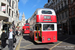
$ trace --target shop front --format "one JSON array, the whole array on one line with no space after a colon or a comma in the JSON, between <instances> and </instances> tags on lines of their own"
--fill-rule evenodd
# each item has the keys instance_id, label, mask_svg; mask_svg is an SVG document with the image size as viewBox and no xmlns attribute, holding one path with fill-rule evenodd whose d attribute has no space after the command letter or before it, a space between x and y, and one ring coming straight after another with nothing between
<instances>
[{"instance_id":1,"label":"shop front","mask_svg":"<svg viewBox=\"0 0 75 50\"><path fill-rule=\"evenodd\" d=\"M75 17L73 18L71 18L70 21L70 33L71 35L75 35Z\"/></svg>"}]
</instances>

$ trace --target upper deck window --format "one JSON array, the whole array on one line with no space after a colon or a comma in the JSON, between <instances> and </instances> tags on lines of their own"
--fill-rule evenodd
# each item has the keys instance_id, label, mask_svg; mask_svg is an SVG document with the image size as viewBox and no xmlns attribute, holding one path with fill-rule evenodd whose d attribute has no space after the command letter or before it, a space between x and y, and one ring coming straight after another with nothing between
<instances>
[{"instance_id":1,"label":"upper deck window","mask_svg":"<svg viewBox=\"0 0 75 50\"><path fill-rule=\"evenodd\" d=\"M42 14L52 14L52 11L42 10Z\"/></svg>"}]
</instances>

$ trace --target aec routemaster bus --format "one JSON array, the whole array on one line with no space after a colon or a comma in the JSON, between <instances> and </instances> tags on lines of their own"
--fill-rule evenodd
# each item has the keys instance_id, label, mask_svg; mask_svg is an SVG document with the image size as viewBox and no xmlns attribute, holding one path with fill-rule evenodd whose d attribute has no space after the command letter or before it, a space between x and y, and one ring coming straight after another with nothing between
<instances>
[{"instance_id":1,"label":"aec routemaster bus","mask_svg":"<svg viewBox=\"0 0 75 50\"><path fill-rule=\"evenodd\" d=\"M25 34L29 34L30 32L30 25L31 24L27 23L25 25L24 23L23 29L22 27L23 30L24 35Z\"/></svg>"},{"instance_id":2,"label":"aec routemaster bus","mask_svg":"<svg viewBox=\"0 0 75 50\"><path fill-rule=\"evenodd\" d=\"M52 9L40 8L41 9L37 9L34 13L30 19L30 35L29 33L30 38L36 42L37 43L44 43L57 42L57 23L55 11Z\"/></svg>"}]
</instances>

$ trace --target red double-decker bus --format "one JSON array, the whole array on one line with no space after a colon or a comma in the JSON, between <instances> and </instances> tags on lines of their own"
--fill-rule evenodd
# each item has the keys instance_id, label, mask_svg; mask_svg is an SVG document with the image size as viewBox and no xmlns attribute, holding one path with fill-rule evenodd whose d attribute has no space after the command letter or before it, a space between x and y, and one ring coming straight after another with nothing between
<instances>
[{"instance_id":1,"label":"red double-decker bus","mask_svg":"<svg viewBox=\"0 0 75 50\"><path fill-rule=\"evenodd\" d=\"M57 23L55 11L52 9L40 8L41 9L37 9L34 13L30 19L30 35L29 33L30 38L36 42L37 43L44 43L57 42Z\"/></svg>"},{"instance_id":2,"label":"red double-decker bus","mask_svg":"<svg viewBox=\"0 0 75 50\"><path fill-rule=\"evenodd\" d=\"M22 27L23 30L24 35L25 34L29 34L30 32L30 25L31 24L27 23L25 25L24 23L23 29Z\"/></svg>"}]
</instances>

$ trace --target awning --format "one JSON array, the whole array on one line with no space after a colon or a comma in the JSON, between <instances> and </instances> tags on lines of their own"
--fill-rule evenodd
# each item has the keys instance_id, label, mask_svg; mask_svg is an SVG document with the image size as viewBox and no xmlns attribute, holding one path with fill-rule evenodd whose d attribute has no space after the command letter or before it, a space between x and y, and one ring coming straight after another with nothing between
<instances>
[{"instance_id":1,"label":"awning","mask_svg":"<svg viewBox=\"0 0 75 50\"><path fill-rule=\"evenodd\" d=\"M13 24L10 22L2 22L5 24Z\"/></svg>"}]
</instances>

